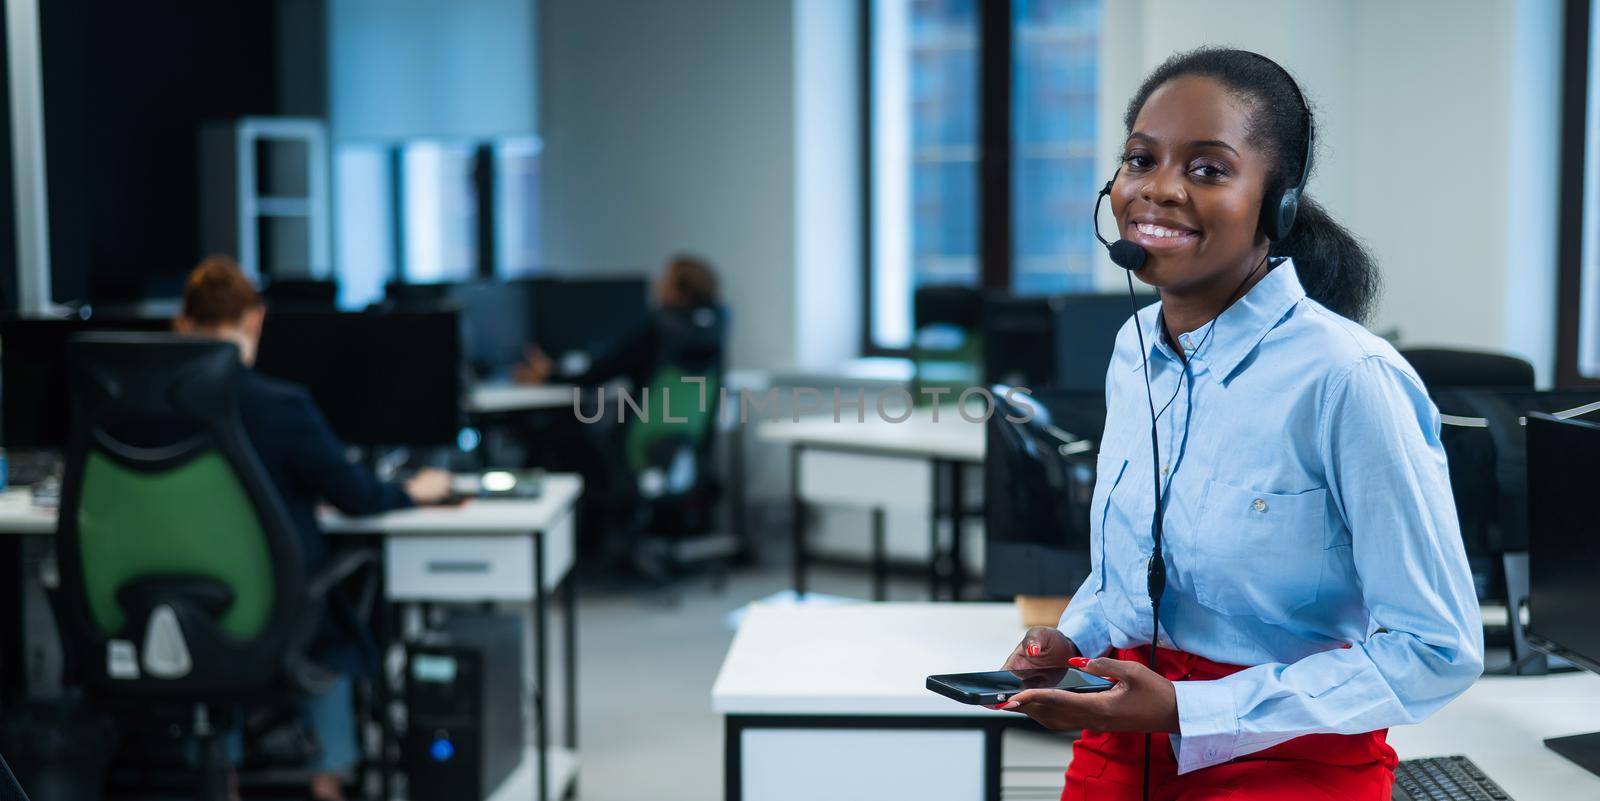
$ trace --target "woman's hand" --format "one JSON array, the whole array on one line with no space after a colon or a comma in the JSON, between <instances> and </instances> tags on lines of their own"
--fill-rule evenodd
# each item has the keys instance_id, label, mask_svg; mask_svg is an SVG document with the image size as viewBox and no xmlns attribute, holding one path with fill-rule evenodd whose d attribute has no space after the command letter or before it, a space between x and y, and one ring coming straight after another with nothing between
<instances>
[{"instance_id":1,"label":"woman's hand","mask_svg":"<svg viewBox=\"0 0 1600 801\"><path fill-rule=\"evenodd\" d=\"M450 495L452 481L450 472L436 468L425 468L420 470L404 484L404 490L415 505L426 506L441 503Z\"/></svg>"},{"instance_id":2,"label":"woman's hand","mask_svg":"<svg viewBox=\"0 0 1600 801\"><path fill-rule=\"evenodd\" d=\"M529 345L524 348L524 360L513 367L513 378L516 383L528 385L544 384L554 372L554 363L537 345Z\"/></svg>"},{"instance_id":3,"label":"woman's hand","mask_svg":"<svg viewBox=\"0 0 1600 801\"><path fill-rule=\"evenodd\" d=\"M1089 729L1112 732L1177 732L1179 723L1174 684L1138 662L1099 658L1081 665L1075 660L1073 666L1091 674L1114 680L1117 684L1109 690L1090 693L1077 693L1054 689L1025 689L997 708L1024 714L1048 729L1057 730Z\"/></svg>"},{"instance_id":4,"label":"woman's hand","mask_svg":"<svg viewBox=\"0 0 1600 801\"><path fill-rule=\"evenodd\" d=\"M1001 670L1049 668L1058 668L1066 666L1069 659L1080 655L1074 644L1057 629L1045 626L1037 626L1029 629L1022 640L1002 665Z\"/></svg>"}]
</instances>

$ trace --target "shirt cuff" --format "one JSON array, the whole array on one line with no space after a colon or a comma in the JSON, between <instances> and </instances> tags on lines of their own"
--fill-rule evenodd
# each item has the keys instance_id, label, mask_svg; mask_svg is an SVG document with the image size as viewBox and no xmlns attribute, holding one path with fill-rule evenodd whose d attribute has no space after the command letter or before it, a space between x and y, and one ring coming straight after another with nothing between
<instances>
[{"instance_id":1,"label":"shirt cuff","mask_svg":"<svg viewBox=\"0 0 1600 801\"><path fill-rule=\"evenodd\" d=\"M1226 681L1174 681L1179 720L1179 733L1170 737L1178 765L1178 773L1182 774L1229 761L1234 758L1239 741L1239 718L1235 708L1232 687Z\"/></svg>"},{"instance_id":2,"label":"shirt cuff","mask_svg":"<svg viewBox=\"0 0 1600 801\"><path fill-rule=\"evenodd\" d=\"M1070 604L1068 609L1058 624L1058 630L1072 642L1081 656L1095 658L1106 654L1110 648L1109 638L1103 626L1092 619L1092 614L1074 614Z\"/></svg>"}]
</instances>

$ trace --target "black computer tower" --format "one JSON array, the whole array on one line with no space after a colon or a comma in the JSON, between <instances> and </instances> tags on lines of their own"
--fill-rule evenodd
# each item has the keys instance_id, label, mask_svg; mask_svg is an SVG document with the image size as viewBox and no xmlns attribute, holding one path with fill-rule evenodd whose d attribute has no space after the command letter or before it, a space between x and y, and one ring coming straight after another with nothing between
<instances>
[{"instance_id":1,"label":"black computer tower","mask_svg":"<svg viewBox=\"0 0 1600 801\"><path fill-rule=\"evenodd\" d=\"M519 764L525 748L523 621L515 616L489 613L455 614L442 627L408 649L406 672L407 728L402 742L411 801L456 801L487 798Z\"/></svg>"}]
</instances>

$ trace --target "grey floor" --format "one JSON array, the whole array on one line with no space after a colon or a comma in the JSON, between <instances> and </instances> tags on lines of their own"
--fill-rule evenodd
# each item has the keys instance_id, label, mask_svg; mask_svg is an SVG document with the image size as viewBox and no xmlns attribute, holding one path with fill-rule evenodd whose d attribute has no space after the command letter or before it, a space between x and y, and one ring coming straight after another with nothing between
<instances>
[{"instance_id":1,"label":"grey floor","mask_svg":"<svg viewBox=\"0 0 1600 801\"><path fill-rule=\"evenodd\" d=\"M789 588L789 573L782 567L744 569L731 574L725 587L717 591L709 576L688 577L667 590L615 583L579 585L579 717L582 763L578 797L584 801L618 801L648 798L663 801L713 801L722 797L722 731L720 718L710 710L710 692L733 634L727 615L750 601ZM1071 746L1063 738L1020 733L1009 734L1006 744L1006 799L1058 799ZM814 591L863 598L869 590L867 570L815 568L811 575ZM889 600L924 600L927 583L919 578L892 580Z\"/></svg>"}]
</instances>

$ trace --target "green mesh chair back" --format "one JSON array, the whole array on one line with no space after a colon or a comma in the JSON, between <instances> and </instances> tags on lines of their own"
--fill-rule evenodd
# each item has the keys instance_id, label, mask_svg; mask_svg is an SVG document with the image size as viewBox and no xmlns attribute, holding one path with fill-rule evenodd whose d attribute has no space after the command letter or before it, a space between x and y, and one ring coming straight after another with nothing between
<instances>
[{"instance_id":1,"label":"green mesh chair back","mask_svg":"<svg viewBox=\"0 0 1600 801\"><path fill-rule=\"evenodd\" d=\"M619 466L631 476L623 501L631 506L636 516L649 517L676 507L690 497L700 497L712 483L710 459L722 386L724 348L729 318L726 308L714 306L657 309L654 314L655 348L651 372L636 391L648 414L628 414L618 445ZM648 508L631 505L642 501ZM648 387L648 400L642 393Z\"/></svg>"},{"instance_id":2,"label":"green mesh chair back","mask_svg":"<svg viewBox=\"0 0 1600 801\"><path fill-rule=\"evenodd\" d=\"M273 569L264 534L246 492L228 463L216 452L206 452L181 465L154 471L133 470L104 454L91 451L85 464L82 489L75 515L85 591L94 622L103 635L114 636L127 624L126 614L117 601L117 591L130 581L153 575L204 575L221 581L232 590L233 600L218 622L229 637L244 641L259 635L266 626L274 603Z\"/></svg>"},{"instance_id":3,"label":"green mesh chair back","mask_svg":"<svg viewBox=\"0 0 1600 801\"><path fill-rule=\"evenodd\" d=\"M242 365L232 344L170 335L94 334L75 337L67 346L71 412L57 547L62 580L58 600L63 636L92 686L124 693L222 693L271 684L305 627L305 577L298 541L283 505L248 441L238 413L237 387Z\"/></svg>"},{"instance_id":4,"label":"green mesh chair back","mask_svg":"<svg viewBox=\"0 0 1600 801\"><path fill-rule=\"evenodd\" d=\"M693 374L681 367L667 366L658 369L647 387L648 395L642 389L634 392L645 414L634 415L632 408L624 440L625 459L629 470L637 472L656 465L652 457L662 443L684 443L698 452L708 440L712 429L720 388L720 376Z\"/></svg>"}]
</instances>

